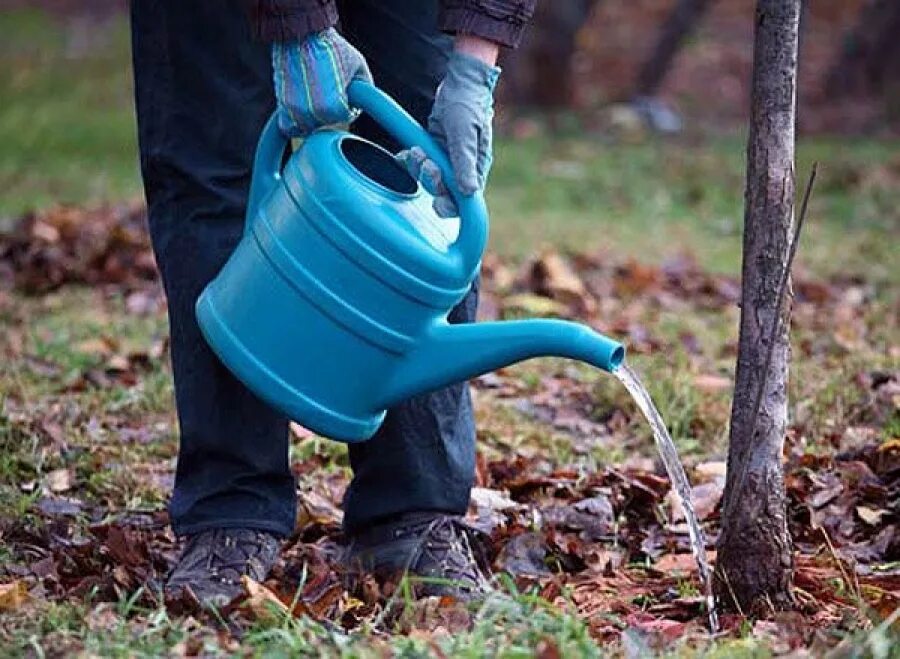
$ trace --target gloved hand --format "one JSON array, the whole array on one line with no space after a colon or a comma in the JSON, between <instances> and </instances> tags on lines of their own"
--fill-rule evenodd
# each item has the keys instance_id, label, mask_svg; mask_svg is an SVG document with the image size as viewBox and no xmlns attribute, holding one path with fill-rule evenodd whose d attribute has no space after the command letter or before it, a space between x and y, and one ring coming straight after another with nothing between
<instances>
[{"instance_id":1,"label":"gloved hand","mask_svg":"<svg viewBox=\"0 0 900 659\"><path fill-rule=\"evenodd\" d=\"M303 41L275 42L272 48L272 57L276 100L279 108L279 128L287 137L304 137L319 127L352 122L360 112L349 106L347 95L347 87L353 79L373 80L364 56L333 28L308 35Z\"/></svg>"},{"instance_id":2,"label":"gloved hand","mask_svg":"<svg viewBox=\"0 0 900 659\"><path fill-rule=\"evenodd\" d=\"M438 89L428 123L428 130L448 154L460 192L465 195L470 195L484 187L492 162L493 93L501 69L468 54L454 51L450 58L445 76ZM420 180L435 197L434 208L439 215L446 217L458 214L456 206L441 178L440 172L419 147L397 155L413 176Z\"/></svg>"}]
</instances>

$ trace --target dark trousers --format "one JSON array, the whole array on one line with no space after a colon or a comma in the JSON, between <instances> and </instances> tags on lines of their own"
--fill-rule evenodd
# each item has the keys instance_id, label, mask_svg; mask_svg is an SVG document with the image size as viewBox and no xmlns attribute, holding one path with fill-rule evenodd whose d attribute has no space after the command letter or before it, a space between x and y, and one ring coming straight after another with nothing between
<instances>
[{"instance_id":1,"label":"dark trousers","mask_svg":"<svg viewBox=\"0 0 900 659\"><path fill-rule=\"evenodd\" d=\"M175 533L186 534L210 528L247 527L288 535L295 525L295 485L288 464L288 420L261 402L228 372L206 345L195 321L194 304L201 290L219 271L241 236L255 144L262 126L274 107L269 45L253 41L239 0L133 0L131 4L134 72L141 164L148 205L151 238L168 299L175 392L181 439L170 513ZM383 519L408 511L465 512L474 475L474 425L468 388L459 385L409 400L391 410L377 435L369 442L349 447L354 476L345 498L345 527L351 532ZM424 124L451 47L450 39L436 31L436 0L350 0L341 7L342 32L367 57L376 82ZM451 322L474 321L478 292L474 289L451 314ZM365 137L394 146L365 116L353 128Z\"/></svg>"}]
</instances>

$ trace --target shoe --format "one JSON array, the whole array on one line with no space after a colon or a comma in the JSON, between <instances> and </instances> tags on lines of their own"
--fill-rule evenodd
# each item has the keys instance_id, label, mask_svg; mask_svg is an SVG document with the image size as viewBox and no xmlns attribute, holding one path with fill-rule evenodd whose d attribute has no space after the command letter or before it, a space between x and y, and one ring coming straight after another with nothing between
<instances>
[{"instance_id":1,"label":"shoe","mask_svg":"<svg viewBox=\"0 0 900 659\"><path fill-rule=\"evenodd\" d=\"M263 581L271 570L277 556L280 542L274 534L248 529L213 529L188 536L181 556L169 575L165 588L165 601L199 608L218 609L227 605L244 592L241 580L245 575L257 581Z\"/></svg>"},{"instance_id":2,"label":"shoe","mask_svg":"<svg viewBox=\"0 0 900 659\"><path fill-rule=\"evenodd\" d=\"M394 520L374 526L352 537L345 561L350 569L390 575L411 575L416 596L449 596L465 601L481 598L489 589L488 573L479 566L479 557L483 556L484 534L464 524L459 517L433 513L407 513Z\"/></svg>"},{"instance_id":3,"label":"shoe","mask_svg":"<svg viewBox=\"0 0 900 659\"><path fill-rule=\"evenodd\" d=\"M658 133L666 135L674 135L683 131L683 123L681 117L671 106L661 99L650 96L640 96L632 99L632 108L649 128Z\"/></svg>"}]
</instances>

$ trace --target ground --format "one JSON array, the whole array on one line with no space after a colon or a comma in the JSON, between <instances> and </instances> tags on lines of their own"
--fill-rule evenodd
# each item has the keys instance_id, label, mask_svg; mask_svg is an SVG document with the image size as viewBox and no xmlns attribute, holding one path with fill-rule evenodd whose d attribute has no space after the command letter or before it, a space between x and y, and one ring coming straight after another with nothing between
<instances>
[{"instance_id":1,"label":"ground","mask_svg":"<svg viewBox=\"0 0 900 659\"><path fill-rule=\"evenodd\" d=\"M111 655L300 653L543 656L662 653L763 656L801 649L883 657L897 652L896 612L900 598L900 282L895 253L900 231L900 162L896 142L858 138L805 138L800 145L799 175L819 160L820 173L796 267L789 437L785 454L791 525L797 547L796 612L756 621L729 613L720 636L708 637L685 529L639 413L615 379L567 361L541 359L484 376L473 383L479 418L478 484L469 517L490 535L489 560L504 575L496 594L473 612L436 600L413 605L393 584L348 582L331 560L341 540L339 502L349 472L344 448L295 428L291 452L301 505L296 529L271 580L254 585L225 622L164 610L155 592L177 548L166 525L165 502L172 481L176 443L164 308L144 232L131 106L126 23L114 14L101 29L23 9L0 16L0 324L0 653ZM662 142L615 130L549 133L541 121L506 115L491 182L492 240L485 263L483 319L544 315L578 319L622 339L668 424L685 460L712 551L717 530L738 320L743 137L733 130Z\"/></svg>"}]
</instances>

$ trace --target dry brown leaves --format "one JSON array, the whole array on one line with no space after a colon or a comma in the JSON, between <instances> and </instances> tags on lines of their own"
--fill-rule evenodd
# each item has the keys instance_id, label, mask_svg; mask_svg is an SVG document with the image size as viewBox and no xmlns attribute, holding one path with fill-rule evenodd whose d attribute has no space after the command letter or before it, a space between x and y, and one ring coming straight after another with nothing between
<instances>
[{"instance_id":1,"label":"dry brown leaves","mask_svg":"<svg viewBox=\"0 0 900 659\"><path fill-rule=\"evenodd\" d=\"M0 234L0 280L28 293L43 293L67 283L132 285L157 279L157 271L147 236L144 206L138 202L125 206L106 206L89 210L59 205L39 213L29 214L20 219L9 234Z\"/></svg>"},{"instance_id":2,"label":"dry brown leaves","mask_svg":"<svg viewBox=\"0 0 900 659\"><path fill-rule=\"evenodd\" d=\"M686 530L665 477L645 461L595 472L558 464L541 454L478 457L478 486L473 492L468 521L487 535L486 557L495 571L509 572L521 588L534 588L546 599L562 603L565 591L598 640L664 644L702 629L704 616ZM804 428L792 427L785 474L791 527L798 549L796 583L801 618L777 619L757 631L807 643L815 629L843 623L863 604L886 616L900 600L900 438L885 440L872 430L900 409L900 373L871 371L851 384L866 393L866 403L848 414L852 421L832 429L835 436L821 438L836 451L812 454L794 439ZM143 586L145 599L156 602L159 586L176 550L164 513L131 516L76 498L78 485L69 469L49 471L36 486L44 489L33 510L44 522L35 527L4 519L0 534L17 559L0 568L0 609L22 607L35 598L61 600L93 594L97 601L112 601ZM740 290L736 279L703 271L688 257L654 267L587 254L570 258L549 250L517 269L490 255L485 259L482 316L552 315L576 319L620 336L638 353L667 347L648 321L654 311L707 310L733 314ZM236 617L309 616L348 629L389 619L413 635L423 628L450 633L472 622L448 602L432 601L404 619L388 616L397 583L373 578L350 578L340 565L343 472L323 469L325 459L317 454L292 466L301 483L296 531L266 583L246 582L246 595L232 607ZM104 283L142 291L155 274L138 207L83 211L61 208L23 219L14 234L0 237L0 272L8 284L31 293L50 290L67 282ZM475 385L496 397L526 400L538 418L576 436L616 435L626 426L622 409L596 419L591 391L566 371L545 374L537 392L505 371L482 378ZM862 281L823 282L800 279L796 282L795 320L802 327L829 340L799 345L800 353L835 355L866 340L865 308L870 292ZM143 360L161 358L164 345L149 355L128 353L111 337L100 337L77 347L102 365L58 390L61 396L92 384L126 385L141 380ZM692 474L698 510L706 528L713 560L725 463L713 461L696 465ZM66 445L58 420L51 415L30 418L24 406L13 421L59 451ZM705 394L722 394L732 386L723 375L702 369L693 384ZM126 441L142 441L151 430L112 424ZM698 339L685 332L678 340L689 354L699 353ZM62 374L37 358L29 364L52 380ZM162 312L136 298L133 305L144 313ZM725 629L737 629L741 617L725 616ZM309 440L309 433L295 425L295 441Z\"/></svg>"}]
</instances>

